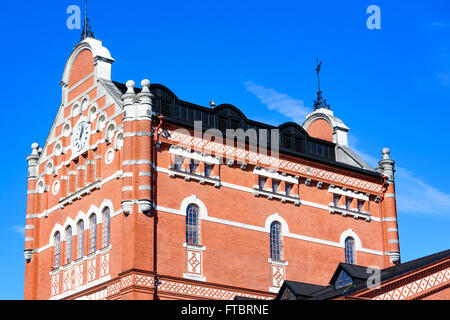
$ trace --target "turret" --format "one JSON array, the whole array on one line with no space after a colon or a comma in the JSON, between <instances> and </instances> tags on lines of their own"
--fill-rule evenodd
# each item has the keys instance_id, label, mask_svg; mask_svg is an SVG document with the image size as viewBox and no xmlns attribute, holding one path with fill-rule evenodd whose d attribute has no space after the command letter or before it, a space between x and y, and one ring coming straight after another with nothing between
<instances>
[{"instance_id":1,"label":"turret","mask_svg":"<svg viewBox=\"0 0 450 320\"><path fill-rule=\"evenodd\" d=\"M378 161L379 166L376 170L386 177L386 181L383 200L382 203L382 211L384 234L385 247L387 252L386 253L389 257L388 263L395 264L400 264L400 249L399 244L398 223L396 205L394 171L395 173L395 161L390 158L390 149L385 147L382 151L382 160Z\"/></svg>"}]
</instances>

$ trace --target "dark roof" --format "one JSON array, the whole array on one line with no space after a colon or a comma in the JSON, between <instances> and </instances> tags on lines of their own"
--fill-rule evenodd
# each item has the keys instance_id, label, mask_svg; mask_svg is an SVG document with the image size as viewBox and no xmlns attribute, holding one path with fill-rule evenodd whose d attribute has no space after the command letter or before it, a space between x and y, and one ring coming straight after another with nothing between
<instances>
[{"instance_id":1,"label":"dark roof","mask_svg":"<svg viewBox=\"0 0 450 320\"><path fill-rule=\"evenodd\" d=\"M286 280L288 281L284 281L283 286L290 290L292 294L293 294L298 298L305 298L312 297L316 292L325 288L327 287L313 284ZM285 291L280 289L278 295L281 296L283 291Z\"/></svg>"},{"instance_id":2,"label":"dark roof","mask_svg":"<svg viewBox=\"0 0 450 320\"><path fill-rule=\"evenodd\" d=\"M339 263L330 281L328 286L322 286L292 281L286 281L284 282L276 299L280 299L281 295L284 290L289 289L296 297L304 295L304 299L313 300L325 300L356 293L367 288L367 284L366 280L370 277L371 273L367 273L367 267L343 263ZM395 277L404 276L412 272L434 264L442 260L450 258L450 249L387 268L381 270L380 279L382 283L397 278ZM334 284L342 269L353 279L353 284L346 287L335 289Z\"/></svg>"},{"instance_id":3,"label":"dark roof","mask_svg":"<svg viewBox=\"0 0 450 320\"><path fill-rule=\"evenodd\" d=\"M393 279L399 276L403 276L405 274L427 266L448 258L450 257L450 249L448 249L437 253L420 258L404 263L387 268L382 270L381 275L381 282L388 280Z\"/></svg>"},{"instance_id":4,"label":"dark roof","mask_svg":"<svg viewBox=\"0 0 450 320\"><path fill-rule=\"evenodd\" d=\"M234 300L242 300L246 301L251 300L259 300L257 299L248 297L240 296L236 295L234 298Z\"/></svg>"},{"instance_id":5,"label":"dark roof","mask_svg":"<svg viewBox=\"0 0 450 320\"><path fill-rule=\"evenodd\" d=\"M339 264L334 273L329 283L333 285L338 277L339 277L341 270L343 270L351 277L353 281L358 280L366 280L369 278L370 274L367 273L367 267L356 265L344 263L339 263Z\"/></svg>"}]
</instances>

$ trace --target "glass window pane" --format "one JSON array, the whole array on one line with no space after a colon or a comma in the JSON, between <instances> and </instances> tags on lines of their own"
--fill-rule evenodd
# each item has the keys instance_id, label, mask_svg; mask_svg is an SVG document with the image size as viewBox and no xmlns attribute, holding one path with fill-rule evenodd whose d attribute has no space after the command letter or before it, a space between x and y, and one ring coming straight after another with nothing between
<instances>
[{"instance_id":1,"label":"glass window pane","mask_svg":"<svg viewBox=\"0 0 450 320\"><path fill-rule=\"evenodd\" d=\"M270 231L270 243L271 259L278 260L282 260L282 250L281 229L281 224L278 222L274 222L271 224Z\"/></svg>"},{"instance_id":2,"label":"glass window pane","mask_svg":"<svg viewBox=\"0 0 450 320\"><path fill-rule=\"evenodd\" d=\"M194 205L195 204L191 204L187 207L186 218L186 242L189 244L199 244L199 226L198 215L199 211L198 206Z\"/></svg>"},{"instance_id":3,"label":"glass window pane","mask_svg":"<svg viewBox=\"0 0 450 320\"><path fill-rule=\"evenodd\" d=\"M345 262L349 264L354 264L356 263L355 259L354 244L354 239L350 237L347 237L345 241Z\"/></svg>"},{"instance_id":4,"label":"glass window pane","mask_svg":"<svg viewBox=\"0 0 450 320\"><path fill-rule=\"evenodd\" d=\"M83 257L84 255L84 223L85 222L81 221L78 223L77 238L77 259Z\"/></svg>"}]
</instances>

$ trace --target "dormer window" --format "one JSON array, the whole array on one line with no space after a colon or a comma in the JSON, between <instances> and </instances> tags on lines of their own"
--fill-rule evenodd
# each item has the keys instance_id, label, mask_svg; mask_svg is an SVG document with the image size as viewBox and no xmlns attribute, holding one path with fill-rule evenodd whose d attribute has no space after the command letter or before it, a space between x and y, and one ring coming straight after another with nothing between
<instances>
[{"instance_id":1,"label":"dormer window","mask_svg":"<svg viewBox=\"0 0 450 320\"><path fill-rule=\"evenodd\" d=\"M352 278L343 270L342 270L340 274L335 283L335 289L337 289L348 286L353 284Z\"/></svg>"}]
</instances>

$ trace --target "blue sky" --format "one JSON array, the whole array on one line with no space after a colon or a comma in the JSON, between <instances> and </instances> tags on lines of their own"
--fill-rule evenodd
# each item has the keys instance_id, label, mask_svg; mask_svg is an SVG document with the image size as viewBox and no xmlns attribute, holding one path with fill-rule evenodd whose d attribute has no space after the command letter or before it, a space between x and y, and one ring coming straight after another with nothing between
<instances>
[{"instance_id":1,"label":"blue sky","mask_svg":"<svg viewBox=\"0 0 450 320\"><path fill-rule=\"evenodd\" d=\"M380 158L382 147L389 147L397 166L396 181L402 261L406 261L450 248L450 173L447 166L450 162L450 134L448 122L450 111L450 2L446 0L410 1L355 0L343 1L150 1L89 1L89 14L95 35L110 51L115 61L112 71L113 80L123 82L132 79L139 83L142 78L168 86L179 98L206 106L211 98L217 103L232 103L252 119L277 125L292 120L302 123L305 112L311 111L317 88L315 69L315 58L322 60L321 87L336 116L342 119L350 129L350 145L374 166ZM66 26L66 8L72 4L83 6L84 0L0 2L0 25L2 30L1 83L3 90L2 106L3 154L0 158L2 169L0 200L3 208L0 227L1 273L4 277L0 285L0 299L23 299L24 261L23 257L26 196L27 157L32 142L44 144L61 100L60 82L66 60L79 39L81 30L69 30ZM381 30L369 30L366 25L368 5L377 4L381 10Z\"/></svg>"}]
</instances>

